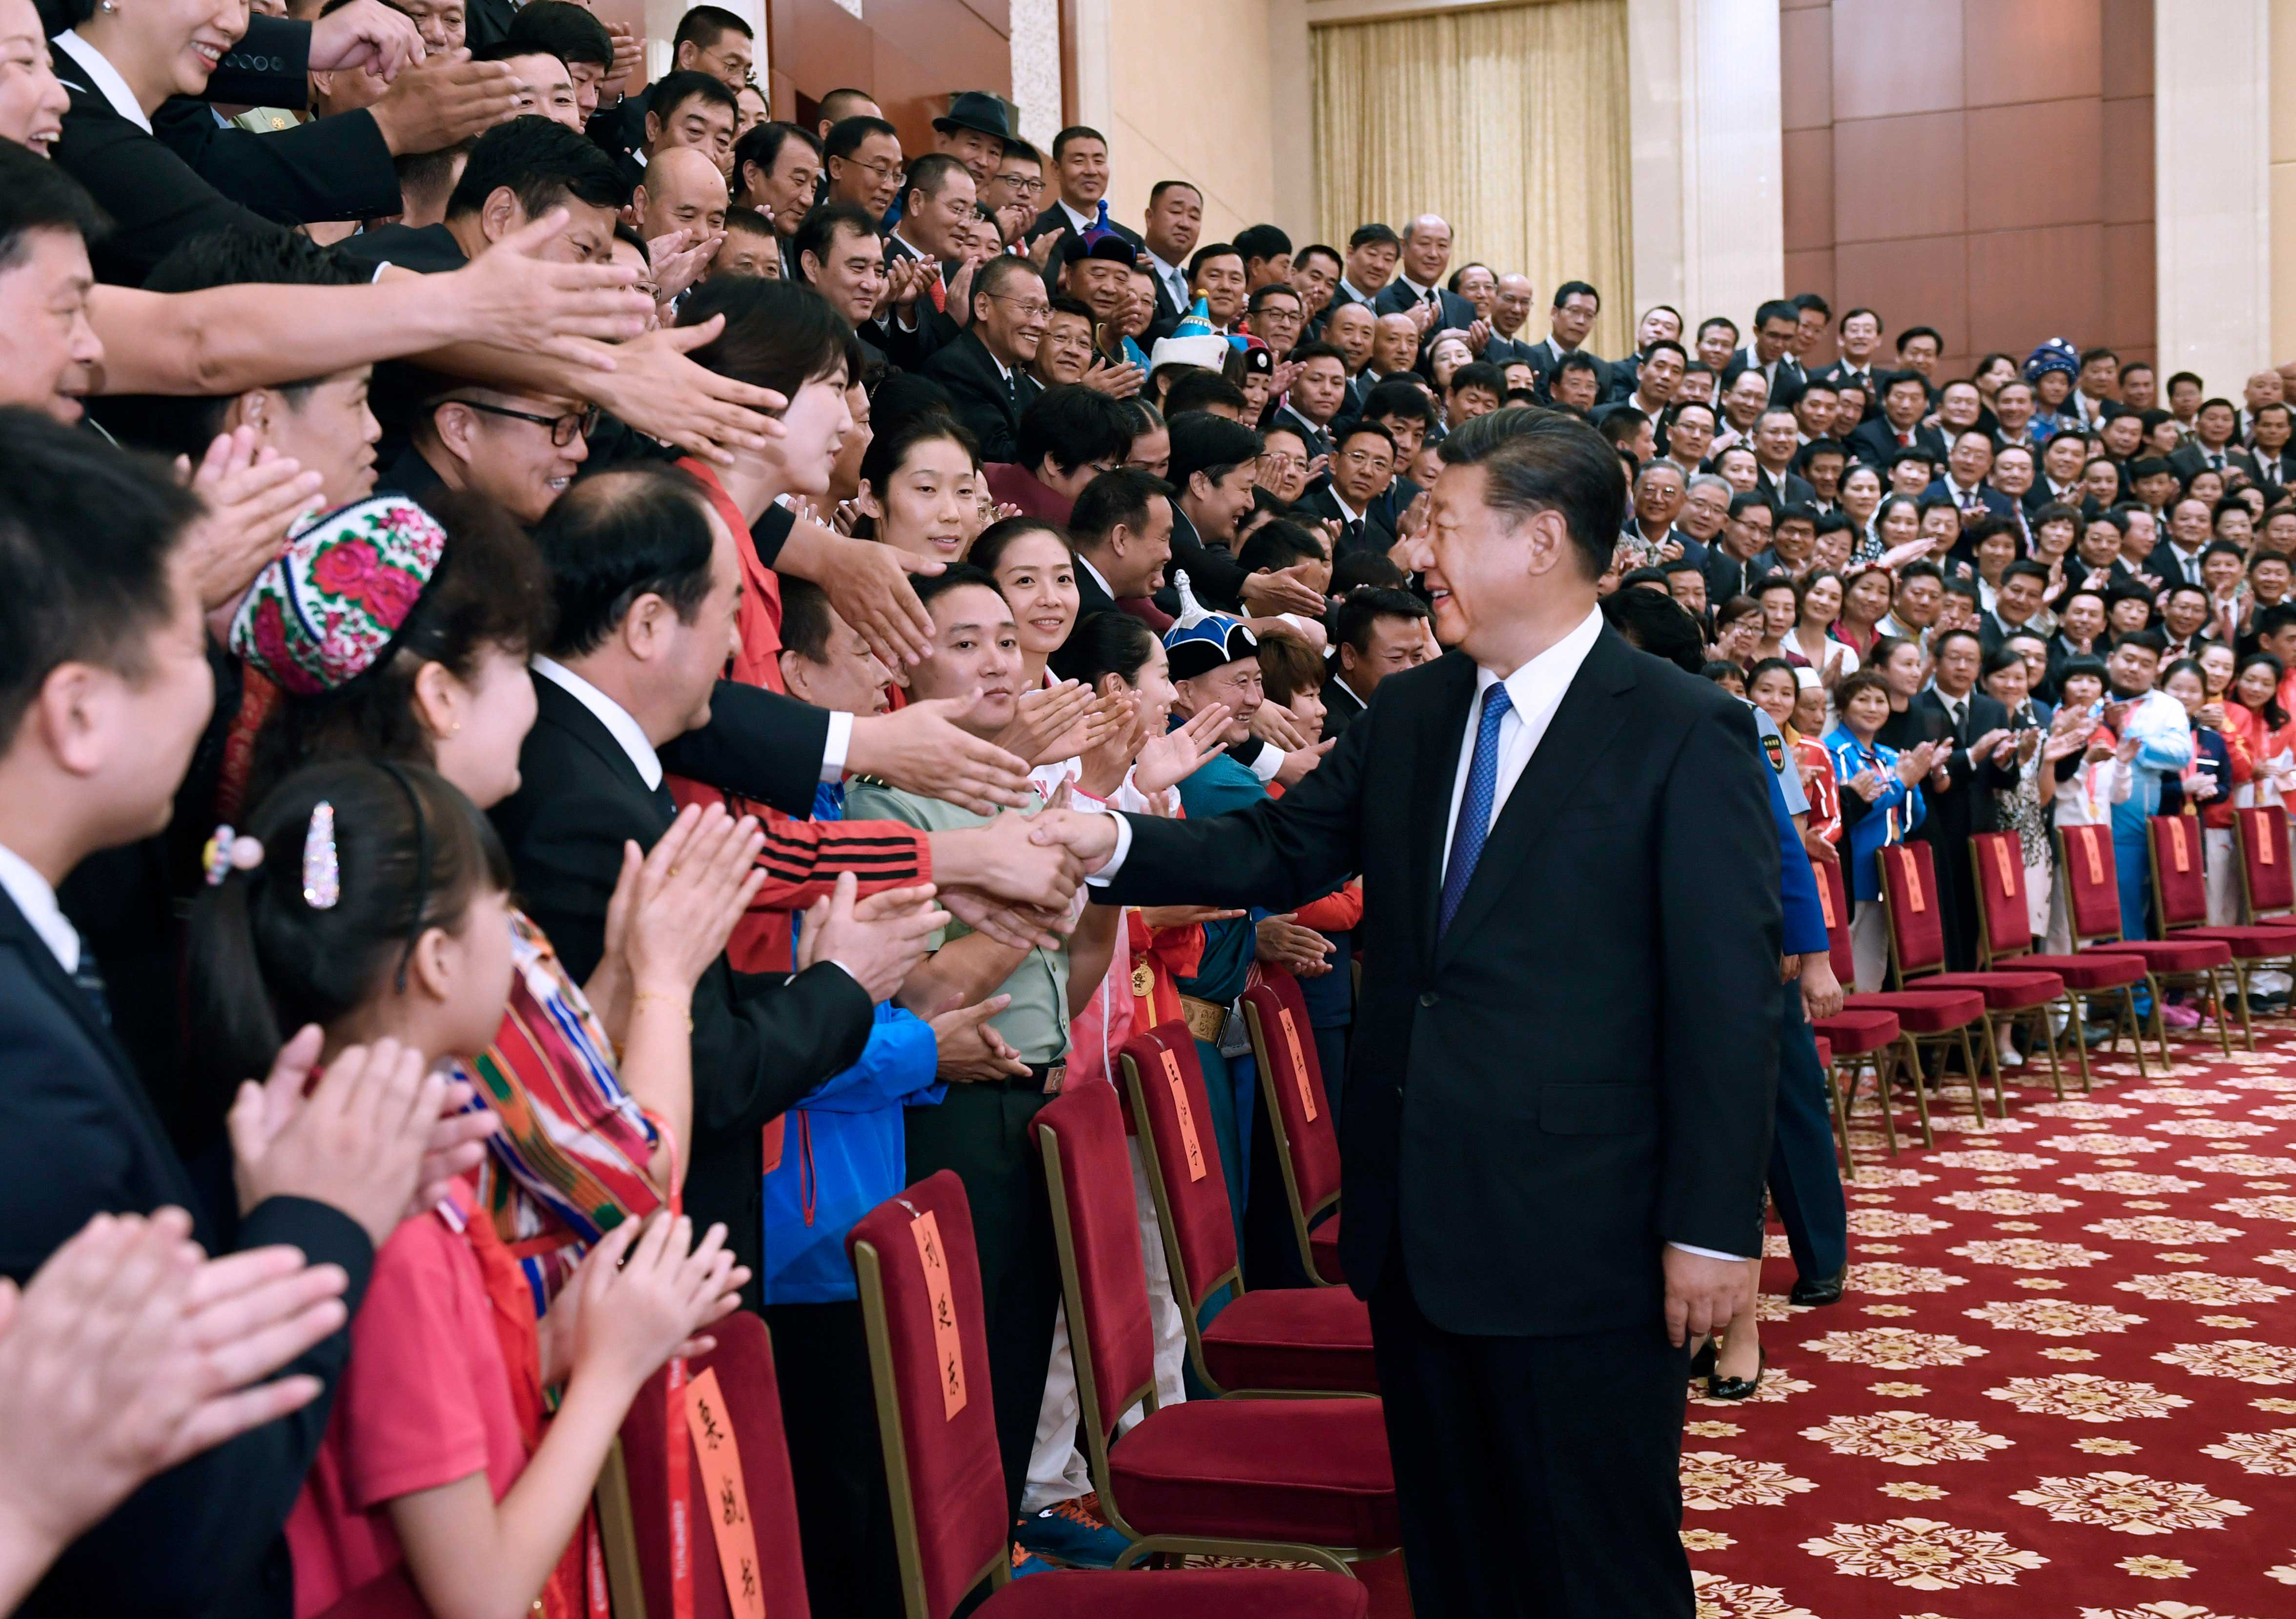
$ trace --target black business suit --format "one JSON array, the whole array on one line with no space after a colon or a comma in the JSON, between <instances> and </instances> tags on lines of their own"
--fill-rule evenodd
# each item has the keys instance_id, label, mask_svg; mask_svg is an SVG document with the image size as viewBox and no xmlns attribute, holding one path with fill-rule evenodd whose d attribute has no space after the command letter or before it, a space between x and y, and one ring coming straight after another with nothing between
<instances>
[{"instance_id":1,"label":"black business suit","mask_svg":"<svg viewBox=\"0 0 2296 1619\"><path fill-rule=\"evenodd\" d=\"M1342 1256L1352 1286L1370 1300L1415 1609L1423 1616L1544 1612L1570 1619L1691 1615L1676 1480L1685 1359L1663 1335L1660 1250L1667 1242L1743 1253L1767 1165L1778 1056L1781 849L1748 708L1602 631L1501 810L1449 931L1436 933L1451 793L1478 687L1475 666L1459 653L1389 678L1322 764L1281 800L1204 821L1130 819L1131 848L1104 896L1111 900L1290 906L1360 870L1370 938L1345 1082Z\"/></svg>"},{"instance_id":2,"label":"black business suit","mask_svg":"<svg viewBox=\"0 0 2296 1619\"><path fill-rule=\"evenodd\" d=\"M1997 828L1995 791L2014 785L2015 770L1995 766L1989 756L1972 760L1966 744L2009 722L2005 705L1979 690L1967 694L1963 719L1956 726L1940 693L1933 688L1917 694L1908 703L1907 716L1923 740L1949 740L1953 749L1939 760L1949 779L1941 790L1927 777L1921 784L1925 807L1923 820L1910 834L1931 844L1948 968L1957 972L1974 971L1978 930L1978 899L1970 848L1973 834Z\"/></svg>"},{"instance_id":3,"label":"black business suit","mask_svg":"<svg viewBox=\"0 0 2296 1619\"><path fill-rule=\"evenodd\" d=\"M2242 471L2253 479L2259 477L2256 464L2246 450L2236 442L2229 443L2219 451L2210 452L2195 440L2178 448L2169 456L2169 466L2186 482L2202 470Z\"/></svg>"},{"instance_id":4,"label":"black business suit","mask_svg":"<svg viewBox=\"0 0 2296 1619\"><path fill-rule=\"evenodd\" d=\"M162 104L152 119L156 136L218 192L264 216L284 225L379 218L399 213L403 204L394 159L370 111L360 109L309 120L290 128L262 134L217 124L213 109L205 102L177 96Z\"/></svg>"},{"instance_id":5,"label":"black business suit","mask_svg":"<svg viewBox=\"0 0 2296 1619\"><path fill-rule=\"evenodd\" d=\"M1396 544L1396 534L1370 510L1351 519L1342 509L1327 483L1320 483L1296 502L1297 509L1340 524L1341 530L1332 552L1334 563L1342 556L1359 550L1374 550L1383 555Z\"/></svg>"},{"instance_id":6,"label":"black business suit","mask_svg":"<svg viewBox=\"0 0 2296 1619\"><path fill-rule=\"evenodd\" d=\"M1284 430L1293 432L1302 438L1309 460L1333 453L1334 445L1326 430L1318 427L1287 403L1277 410L1268 424L1267 431Z\"/></svg>"},{"instance_id":7,"label":"black business suit","mask_svg":"<svg viewBox=\"0 0 2296 1619\"><path fill-rule=\"evenodd\" d=\"M1781 510L1789 505L1807 505L1816 502L1815 489L1806 479L1790 471L1778 480L1758 463L1756 491L1763 496L1774 508Z\"/></svg>"},{"instance_id":8,"label":"black business suit","mask_svg":"<svg viewBox=\"0 0 2296 1619\"><path fill-rule=\"evenodd\" d=\"M1206 545L1176 497L1168 499L1174 518L1166 585L1154 599L1160 609L1177 617L1179 608L1175 576L1185 573L1197 603L1215 611L1234 613L1242 612L1241 588L1249 573L1229 552Z\"/></svg>"},{"instance_id":9,"label":"black business suit","mask_svg":"<svg viewBox=\"0 0 2296 1619\"><path fill-rule=\"evenodd\" d=\"M983 463L1017 463L1020 458L1016 437L1019 416L1043 390L1024 368L1016 367L1009 384L981 339L968 329L922 362L922 373L947 389L953 399L958 418L974 437Z\"/></svg>"},{"instance_id":10,"label":"black business suit","mask_svg":"<svg viewBox=\"0 0 2296 1619\"><path fill-rule=\"evenodd\" d=\"M223 1207L204 1201L103 1017L9 897L0 892L0 1273L21 1282L97 1212L147 1213L171 1204L193 1214L195 1239L212 1254L286 1243L313 1262L342 1264L351 1281L344 1303L355 1313L373 1267L373 1248L364 1229L339 1210L302 1197L270 1197L239 1220L225 1174L217 1177ZM292 1577L282 1530L316 1454L348 1350L348 1330L339 1330L285 1368L319 1377L324 1392L312 1404L188 1461L145 1484L67 1550L18 1612L25 1616L112 1614L288 1615L292 1610Z\"/></svg>"},{"instance_id":11,"label":"black business suit","mask_svg":"<svg viewBox=\"0 0 2296 1619\"><path fill-rule=\"evenodd\" d=\"M1918 424L1910 431L1911 446L1900 447L1896 431L1884 417L1877 415L1865 418L1846 441L1852 457L1886 471L1891 459L1901 448L1918 448L1941 465L1945 460L1948 448L1936 427Z\"/></svg>"},{"instance_id":12,"label":"black business suit","mask_svg":"<svg viewBox=\"0 0 2296 1619\"><path fill-rule=\"evenodd\" d=\"M1770 374L1768 408L1790 408L1806 389L1807 377L1799 363L1790 355L1781 355ZM1742 348L1734 352L1726 365L1722 375L1722 384L1726 391L1746 369L1759 369L1750 349Z\"/></svg>"},{"instance_id":13,"label":"black business suit","mask_svg":"<svg viewBox=\"0 0 2296 1619\"><path fill-rule=\"evenodd\" d=\"M71 53L52 44L50 60L69 96L53 159L86 189L114 223L113 232L90 250L99 280L140 285L152 267L179 242L229 225L260 228L288 202L332 197L364 207L382 199L387 177L388 205L372 210L394 213L398 206L397 180L371 114L362 111L272 136L217 129L212 140L194 128L189 148L204 164L212 157L219 178L251 188L245 195L227 194L157 134L149 134L114 109ZM309 24L258 15L210 78L207 95L215 102L299 106L307 103ZM162 119L212 117L201 103L188 103L180 115L161 108ZM291 143L275 157L246 145L273 140ZM326 212L311 218L357 218L358 212Z\"/></svg>"},{"instance_id":14,"label":"black business suit","mask_svg":"<svg viewBox=\"0 0 2296 1619\"><path fill-rule=\"evenodd\" d=\"M935 307L930 291L921 289L909 310L914 328L904 331L899 325L899 310L891 308L873 329L888 357L906 369L922 369L934 354L956 342L966 332L969 312L956 304L947 290L955 269L945 260L938 265L947 308ZM923 260L925 256L897 236L888 234L885 239L888 270L896 259ZM1010 460L1013 456L985 456L986 460Z\"/></svg>"},{"instance_id":15,"label":"black business suit","mask_svg":"<svg viewBox=\"0 0 2296 1619\"><path fill-rule=\"evenodd\" d=\"M1368 711L1368 706L1341 678L1334 664L1332 672L1323 683L1320 694L1325 711L1318 740L1332 740L1344 734L1356 720Z\"/></svg>"},{"instance_id":16,"label":"black business suit","mask_svg":"<svg viewBox=\"0 0 2296 1619\"><path fill-rule=\"evenodd\" d=\"M843 969L824 962L792 977L734 973L721 954L696 983L693 1002L693 1139L685 1191L687 1209L699 1225L724 1220L735 1260L753 1273L742 1299L754 1311L762 1298L761 1130L821 1082L857 1061L873 1023L870 998ZM511 854L522 907L544 930L577 982L589 975L603 957L606 906L619 874L625 839L650 849L676 817L667 787L649 789L621 744L582 703L550 679L537 675L537 718L521 751L521 790L490 812Z\"/></svg>"},{"instance_id":17,"label":"black business suit","mask_svg":"<svg viewBox=\"0 0 2296 1619\"><path fill-rule=\"evenodd\" d=\"M1467 330L1477 318L1472 304L1463 295L1438 287L1423 297L1398 275L1382 289L1371 303L1375 315L1382 316L1397 313L1410 314L1419 305L1431 300L1436 304L1437 315L1422 336L1421 349L1428 348L1437 333L1447 329Z\"/></svg>"}]
</instances>

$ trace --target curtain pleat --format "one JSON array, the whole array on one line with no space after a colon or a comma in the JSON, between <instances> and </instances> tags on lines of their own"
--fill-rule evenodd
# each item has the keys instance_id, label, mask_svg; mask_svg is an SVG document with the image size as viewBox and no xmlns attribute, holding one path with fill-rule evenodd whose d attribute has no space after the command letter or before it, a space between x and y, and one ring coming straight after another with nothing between
<instances>
[{"instance_id":1,"label":"curtain pleat","mask_svg":"<svg viewBox=\"0 0 2296 1619\"><path fill-rule=\"evenodd\" d=\"M1539 307L1521 335L1529 341L1544 335L1544 309L1558 283L1581 279L1597 287L1604 302L1587 347L1611 357L1628 352L1632 328L1628 45L1626 0L1551 0L1539 4L1314 27L1311 38L1317 216L1324 238L1340 246L1362 222L1384 219L1400 232L1412 216L1434 211L1453 225L1455 267L1472 260L1530 276Z\"/></svg>"}]
</instances>

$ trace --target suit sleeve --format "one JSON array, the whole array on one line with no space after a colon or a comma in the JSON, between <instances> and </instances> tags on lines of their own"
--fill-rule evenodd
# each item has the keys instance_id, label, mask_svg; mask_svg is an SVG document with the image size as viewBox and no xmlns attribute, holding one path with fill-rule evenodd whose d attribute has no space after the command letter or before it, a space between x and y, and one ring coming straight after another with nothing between
<instances>
[{"instance_id":1,"label":"suit sleeve","mask_svg":"<svg viewBox=\"0 0 2296 1619\"><path fill-rule=\"evenodd\" d=\"M218 126L209 104L177 97L162 107L154 119L155 135L204 180L227 197L275 221L287 225L367 218L397 213L404 206L393 158L372 114L363 109L266 134Z\"/></svg>"},{"instance_id":2,"label":"suit sleeve","mask_svg":"<svg viewBox=\"0 0 2296 1619\"><path fill-rule=\"evenodd\" d=\"M695 1146L699 1153L718 1138L760 1128L801 1101L810 1090L860 1061L873 1026L873 1007L867 994L844 968L824 961L792 976L734 974L721 963L704 972L693 1001Z\"/></svg>"},{"instance_id":3,"label":"suit sleeve","mask_svg":"<svg viewBox=\"0 0 2296 1619\"><path fill-rule=\"evenodd\" d=\"M1360 869L1361 798L1374 724L1368 713L1353 723L1324 760L1279 800L1264 800L1244 810L1199 820L1128 815L1132 845L1120 871L1095 898L1127 905L1193 903L1287 910L1327 892Z\"/></svg>"},{"instance_id":4,"label":"suit sleeve","mask_svg":"<svg viewBox=\"0 0 2296 1619\"><path fill-rule=\"evenodd\" d=\"M203 99L218 103L304 108L309 101L308 62L311 23L257 13L250 17L247 29L209 77Z\"/></svg>"},{"instance_id":5,"label":"suit sleeve","mask_svg":"<svg viewBox=\"0 0 2296 1619\"><path fill-rule=\"evenodd\" d=\"M660 750L662 762L668 771L772 806L791 816L809 816L821 774L829 727L829 711L777 693L721 679L713 691L709 722L701 729L683 735Z\"/></svg>"},{"instance_id":6,"label":"suit sleeve","mask_svg":"<svg viewBox=\"0 0 2296 1619\"><path fill-rule=\"evenodd\" d=\"M62 119L62 137L55 145L53 160L82 185L114 223L112 232L97 244L93 254L102 279L139 285L161 258L184 239L230 226L260 230L279 228L258 214L226 198L163 144L100 102L75 95Z\"/></svg>"},{"instance_id":7,"label":"suit sleeve","mask_svg":"<svg viewBox=\"0 0 2296 1619\"><path fill-rule=\"evenodd\" d=\"M1761 1207L1774 1110L1779 1036L1778 963L1783 952L1780 834L1769 810L1751 712L1741 709L1701 713L1671 763L1660 802L1653 859L1657 865L1663 1106L1659 1237L1667 1242L1723 1253L1745 1253L1751 1212Z\"/></svg>"},{"instance_id":8,"label":"suit sleeve","mask_svg":"<svg viewBox=\"0 0 2296 1619\"><path fill-rule=\"evenodd\" d=\"M1176 525L1171 542L1173 564L1187 575L1192 590L1201 604L1218 610L1234 611L1240 609L1242 587L1250 571L1228 554L1212 549L1191 530Z\"/></svg>"}]
</instances>

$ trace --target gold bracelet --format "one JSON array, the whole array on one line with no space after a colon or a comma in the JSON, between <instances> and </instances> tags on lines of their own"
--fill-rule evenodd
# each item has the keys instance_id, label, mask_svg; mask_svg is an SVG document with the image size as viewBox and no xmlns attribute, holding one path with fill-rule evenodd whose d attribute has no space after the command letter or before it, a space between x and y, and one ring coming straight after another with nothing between
<instances>
[{"instance_id":1,"label":"gold bracelet","mask_svg":"<svg viewBox=\"0 0 2296 1619\"><path fill-rule=\"evenodd\" d=\"M676 1005L678 998L660 992L637 992L632 998L633 1012L638 1004L649 1000L656 1000ZM689 1034L693 1031L694 1023L691 1013L689 1001L686 1009L686 1023Z\"/></svg>"}]
</instances>

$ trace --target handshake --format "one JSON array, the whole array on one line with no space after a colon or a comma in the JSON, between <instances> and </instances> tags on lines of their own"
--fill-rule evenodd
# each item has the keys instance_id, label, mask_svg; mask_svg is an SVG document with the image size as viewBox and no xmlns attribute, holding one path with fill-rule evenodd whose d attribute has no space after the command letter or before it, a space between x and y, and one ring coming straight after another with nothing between
<instances>
[{"instance_id":1,"label":"handshake","mask_svg":"<svg viewBox=\"0 0 2296 1619\"><path fill-rule=\"evenodd\" d=\"M938 903L969 926L1015 947L1056 944L1055 935L1070 932L1078 908L1076 897L1084 878L1104 865L1116 849L1116 821L1113 816L1072 810L1057 801L1033 818L1007 810L982 828L932 834L931 845Z\"/></svg>"}]
</instances>

